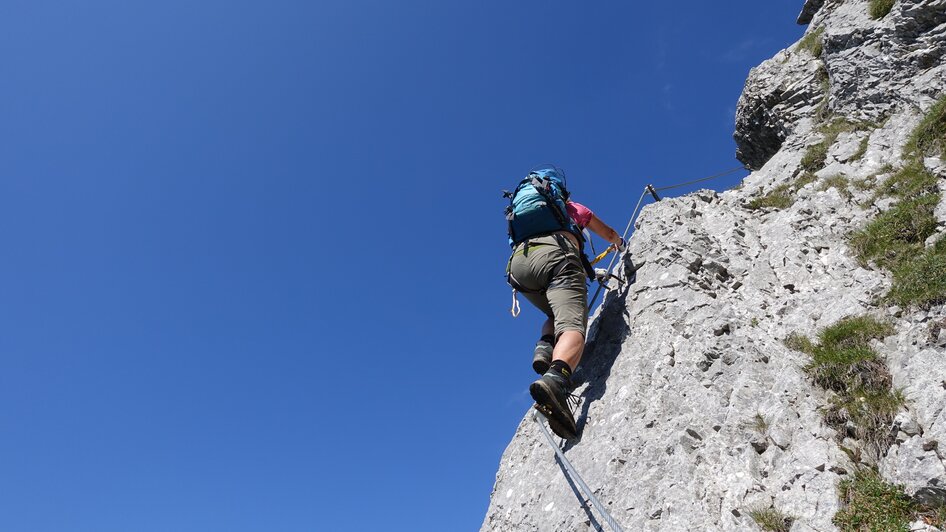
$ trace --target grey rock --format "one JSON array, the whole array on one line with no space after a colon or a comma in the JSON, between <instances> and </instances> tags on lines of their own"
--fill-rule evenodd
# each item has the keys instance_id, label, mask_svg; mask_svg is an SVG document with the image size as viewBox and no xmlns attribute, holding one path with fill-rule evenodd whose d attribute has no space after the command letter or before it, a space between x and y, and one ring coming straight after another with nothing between
<instances>
[{"instance_id":1,"label":"grey rock","mask_svg":"<svg viewBox=\"0 0 946 532\"><path fill-rule=\"evenodd\" d=\"M737 145L736 158L753 170L761 169L781 147L783 143L802 118L811 116L816 111L812 101L818 102L824 96L821 91L820 62L805 51L798 52L783 50L774 58L751 70L743 92L737 104L735 140Z\"/></svg>"},{"instance_id":2,"label":"grey rock","mask_svg":"<svg viewBox=\"0 0 946 532\"><path fill-rule=\"evenodd\" d=\"M912 522L909 526L909 532L941 532L940 529L932 525L927 524L923 519Z\"/></svg>"},{"instance_id":3,"label":"grey rock","mask_svg":"<svg viewBox=\"0 0 946 532\"><path fill-rule=\"evenodd\" d=\"M806 0L801 12L796 20L799 25L806 25L810 23L815 15L824 3L824 0Z\"/></svg>"},{"instance_id":4,"label":"grey rock","mask_svg":"<svg viewBox=\"0 0 946 532\"><path fill-rule=\"evenodd\" d=\"M879 464L879 470L885 478L896 479L898 484L904 484L910 490L927 485L931 479L946 481L946 469L933 448L928 448L929 442L918 436L913 436L903 442L890 448Z\"/></svg>"},{"instance_id":5,"label":"grey rock","mask_svg":"<svg viewBox=\"0 0 946 532\"><path fill-rule=\"evenodd\" d=\"M936 509L946 506L946 489L937 487L927 486L918 489L912 497L914 503L925 509Z\"/></svg>"},{"instance_id":6,"label":"grey rock","mask_svg":"<svg viewBox=\"0 0 946 532\"><path fill-rule=\"evenodd\" d=\"M802 13L818 14L820 24L809 28L808 32L822 30L824 50L821 58L815 58L806 51L787 49L751 71L737 109L736 126L737 158L753 169L761 169L793 132L803 134L811 131L817 107L825 96L829 111L853 120L878 120L900 109L942 92L946 73L942 58L946 49L943 0L920 0L898 3L893 12L881 21L869 20L865 6L855 3L843 3L825 7L807 2ZM822 75L817 74L823 68L828 80L828 95L822 94Z\"/></svg>"},{"instance_id":7,"label":"grey rock","mask_svg":"<svg viewBox=\"0 0 946 532\"><path fill-rule=\"evenodd\" d=\"M761 455L767 450L769 446L769 441L767 437L761 436L755 436L750 440L750 444L757 453Z\"/></svg>"},{"instance_id":8,"label":"grey rock","mask_svg":"<svg viewBox=\"0 0 946 532\"><path fill-rule=\"evenodd\" d=\"M923 432L919 425L908 412L901 412L894 418L894 423L899 429L909 436L914 436L919 435Z\"/></svg>"}]
</instances>

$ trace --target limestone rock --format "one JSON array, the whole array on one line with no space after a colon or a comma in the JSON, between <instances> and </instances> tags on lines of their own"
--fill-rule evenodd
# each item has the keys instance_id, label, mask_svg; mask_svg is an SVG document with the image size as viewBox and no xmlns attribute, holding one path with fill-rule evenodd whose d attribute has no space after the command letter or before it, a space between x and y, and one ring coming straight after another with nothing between
<instances>
[{"instance_id":1,"label":"limestone rock","mask_svg":"<svg viewBox=\"0 0 946 532\"><path fill-rule=\"evenodd\" d=\"M878 21L870 20L865 4L857 2L832 3L822 7L820 2L806 2L800 20L812 21L807 33L819 32L824 51L817 58L797 46L790 47L751 71L737 107L735 139L737 144L737 158L751 168L758 170L779 150L787 137L794 132L804 134L810 131L811 119L825 98L826 110L854 121L879 121L905 106L914 105L941 93L946 72L942 58L946 50L946 0L898 1L889 15ZM815 20L806 18L809 12Z\"/></svg>"},{"instance_id":2,"label":"limestone rock","mask_svg":"<svg viewBox=\"0 0 946 532\"><path fill-rule=\"evenodd\" d=\"M797 19L797 23L801 25L805 25L810 23L817 12L821 8L824 3L824 0L806 0L801 12Z\"/></svg>"},{"instance_id":3,"label":"limestone rock","mask_svg":"<svg viewBox=\"0 0 946 532\"><path fill-rule=\"evenodd\" d=\"M800 120L813 114L817 106L824 97L820 75L820 62L806 51L784 50L773 58L751 70L743 92L737 104L735 138L737 145L736 158L752 169L759 169L781 148L782 144Z\"/></svg>"}]
</instances>

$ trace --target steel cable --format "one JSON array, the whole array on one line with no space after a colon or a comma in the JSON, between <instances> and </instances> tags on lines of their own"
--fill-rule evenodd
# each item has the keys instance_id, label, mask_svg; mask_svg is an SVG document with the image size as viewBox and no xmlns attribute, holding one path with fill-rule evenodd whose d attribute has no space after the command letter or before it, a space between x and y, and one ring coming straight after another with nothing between
<instances>
[{"instance_id":1,"label":"steel cable","mask_svg":"<svg viewBox=\"0 0 946 532\"><path fill-rule=\"evenodd\" d=\"M540 428L549 444L554 450L569 475L574 479L585 495L592 504L604 518L614 532L623 532L623 529L609 513L585 483L561 450L555 443L545 425L539 421L537 412L533 412L533 420Z\"/></svg>"},{"instance_id":2,"label":"steel cable","mask_svg":"<svg viewBox=\"0 0 946 532\"><path fill-rule=\"evenodd\" d=\"M744 166L739 166L711 176L653 189L655 191L663 191L710 180L729 175L745 168ZM627 234L641 208L644 198L650 191L647 186L643 191L636 207L622 235L622 239L627 243ZM591 301L588 305L588 313L590 314L593 308L594 304L604 285L600 283ZM610 262L607 269L610 273L619 254L615 253Z\"/></svg>"},{"instance_id":3,"label":"steel cable","mask_svg":"<svg viewBox=\"0 0 946 532\"><path fill-rule=\"evenodd\" d=\"M744 170L746 168L743 166L739 166L719 174L717 174L703 178L663 187L658 188L654 189L658 191L666 190L697 183L714 179L728 175L736 172L740 170Z\"/></svg>"}]
</instances>

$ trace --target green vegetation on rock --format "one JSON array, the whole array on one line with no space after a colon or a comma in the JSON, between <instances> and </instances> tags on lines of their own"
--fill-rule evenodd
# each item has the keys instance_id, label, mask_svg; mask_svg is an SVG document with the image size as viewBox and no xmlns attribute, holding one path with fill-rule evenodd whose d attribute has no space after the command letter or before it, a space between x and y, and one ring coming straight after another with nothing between
<instances>
[{"instance_id":1,"label":"green vegetation on rock","mask_svg":"<svg viewBox=\"0 0 946 532\"><path fill-rule=\"evenodd\" d=\"M757 210L763 208L767 208L784 209L794 204L795 200L795 195L800 189L818 179L814 174L806 173L792 182L779 185L763 196L755 198L746 204L746 207L751 210Z\"/></svg>"},{"instance_id":2,"label":"green vegetation on rock","mask_svg":"<svg viewBox=\"0 0 946 532\"><path fill-rule=\"evenodd\" d=\"M894 270L901 262L914 259L923 253L924 241L935 231L937 224L933 211L939 200L938 195L928 194L916 198L903 200L871 221L864 228L853 233L848 241L862 265L866 266L869 261L875 261L879 266Z\"/></svg>"},{"instance_id":3,"label":"green vegetation on rock","mask_svg":"<svg viewBox=\"0 0 946 532\"><path fill-rule=\"evenodd\" d=\"M946 302L946 238L940 238L935 244L910 260L903 260L893 268L894 283L887 297L894 303L901 305L915 304L922 308Z\"/></svg>"},{"instance_id":4,"label":"green vegetation on rock","mask_svg":"<svg viewBox=\"0 0 946 532\"><path fill-rule=\"evenodd\" d=\"M798 333L792 333L782 342L788 347L794 350L809 353L814 349L814 345L809 338Z\"/></svg>"},{"instance_id":5,"label":"green vegetation on rock","mask_svg":"<svg viewBox=\"0 0 946 532\"><path fill-rule=\"evenodd\" d=\"M921 161L912 161L888 178L877 190L874 198L893 197L904 199L918 198L930 194L938 195L937 180L936 176L926 170Z\"/></svg>"},{"instance_id":6,"label":"green vegetation on rock","mask_svg":"<svg viewBox=\"0 0 946 532\"><path fill-rule=\"evenodd\" d=\"M754 199L747 203L746 207L751 210L757 210L763 208L770 208L783 209L791 206L794 202L789 185L783 184L776 187L771 191L765 195Z\"/></svg>"},{"instance_id":7,"label":"green vegetation on rock","mask_svg":"<svg viewBox=\"0 0 946 532\"><path fill-rule=\"evenodd\" d=\"M911 135L906 146L905 152L918 157L927 156L937 156L946 160L946 98L945 96L932 107L923 120Z\"/></svg>"},{"instance_id":8,"label":"green vegetation on rock","mask_svg":"<svg viewBox=\"0 0 946 532\"><path fill-rule=\"evenodd\" d=\"M862 159L868 149L868 145L870 137L869 135L866 135L860 142L858 149L855 153L851 155L850 161L856 161Z\"/></svg>"},{"instance_id":9,"label":"green vegetation on rock","mask_svg":"<svg viewBox=\"0 0 946 532\"><path fill-rule=\"evenodd\" d=\"M869 124L852 122L842 118L822 126L819 131L823 134L823 138L819 143L809 146L802 158L801 163L802 168L808 172L816 172L824 168L828 151L834 144L841 133L845 132L849 132L866 128Z\"/></svg>"},{"instance_id":10,"label":"green vegetation on rock","mask_svg":"<svg viewBox=\"0 0 946 532\"><path fill-rule=\"evenodd\" d=\"M902 394L892 389L890 373L875 351L868 345L871 339L880 339L893 333L891 324L867 316L845 318L820 332L816 344L800 334L792 334L785 342L788 347L810 354L812 360L804 369L816 384L835 394L824 411L825 421L839 432L839 437L852 436L863 443L866 450L878 457L886 449L890 423L905 402Z\"/></svg>"},{"instance_id":11,"label":"green vegetation on rock","mask_svg":"<svg viewBox=\"0 0 946 532\"><path fill-rule=\"evenodd\" d=\"M853 196L853 195L849 188L851 184L847 176L839 174L827 178L823 180L819 187L819 190L824 191L834 187L844 198L850 200Z\"/></svg>"},{"instance_id":12,"label":"green vegetation on rock","mask_svg":"<svg viewBox=\"0 0 946 532\"><path fill-rule=\"evenodd\" d=\"M773 532L788 532L791 528L794 518L787 515L774 508L768 508L766 509L760 509L750 510L749 514L762 530Z\"/></svg>"},{"instance_id":13,"label":"green vegetation on rock","mask_svg":"<svg viewBox=\"0 0 946 532\"><path fill-rule=\"evenodd\" d=\"M862 316L844 319L820 332L818 336L820 345L827 349L844 349L862 346L866 346L871 339L880 339L892 333L893 329L889 323L877 320L868 316Z\"/></svg>"},{"instance_id":14,"label":"green vegetation on rock","mask_svg":"<svg viewBox=\"0 0 946 532\"><path fill-rule=\"evenodd\" d=\"M871 0L869 7L869 14L872 19L880 19L887 15L891 10L896 0Z\"/></svg>"},{"instance_id":15,"label":"green vegetation on rock","mask_svg":"<svg viewBox=\"0 0 946 532\"><path fill-rule=\"evenodd\" d=\"M823 39L824 27L820 27L807 33L799 42L797 46L797 50L806 50L814 56L819 58L823 51Z\"/></svg>"},{"instance_id":16,"label":"green vegetation on rock","mask_svg":"<svg viewBox=\"0 0 946 532\"><path fill-rule=\"evenodd\" d=\"M846 506L834 516L834 522L843 532L876 531L908 531L910 523L914 517L915 509L910 499L905 493L902 486L890 484L884 481L875 470L865 469L855 473L853 478L842 481L839 487L841 501Z\"/></svg>"},{"instance_id":17,"label":"green vegetation on rock","mask_svg":"<svg viewBox=\"0 0 946 532\"><path fill-rule=\"evenodd\" d=\"M927 115L911 134L904 151L912 158L877 188L872 200L888 198L899 200L895 205L872 220L863 228L852 233L848 240L861 264L867 266L871 261L892 272L894 279L893 285L886 297L888 301L901 305L915 305L924 308L946 301L946 238L941 237L927 248L927 240L936 233L938 223L934 211L941 200L937 177L925 168L922 157L931 154L943 157L946 149L946 97L931 108Z\"/></svg>"}]
</instances>

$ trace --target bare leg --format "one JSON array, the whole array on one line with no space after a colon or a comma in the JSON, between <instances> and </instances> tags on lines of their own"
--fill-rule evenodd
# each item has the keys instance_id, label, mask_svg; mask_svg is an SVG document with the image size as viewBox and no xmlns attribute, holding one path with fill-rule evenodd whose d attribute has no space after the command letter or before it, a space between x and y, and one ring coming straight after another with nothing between
<instances>
[{"instance_id":1,"label":"bare leg","mask_svg":"<svg viewBox=\"0 0 946 532\"><path fill-rule=\"evenodd\" d=\"M540 336L554 336L554 321L550 318L543 323Z\"/></svg>"},{"instance_id":2,"label":"bare leg","mask_svg":"<svg viewBox=\"0 0 946 532\"><path fill-rule=\"evenodd\" d=\"M580 361L584 346L584 333L577 331L564 331L559 337L554 347L553 354L553 360L560 360L566 363L574 371Z\"/></svg>"}]
</instances>

